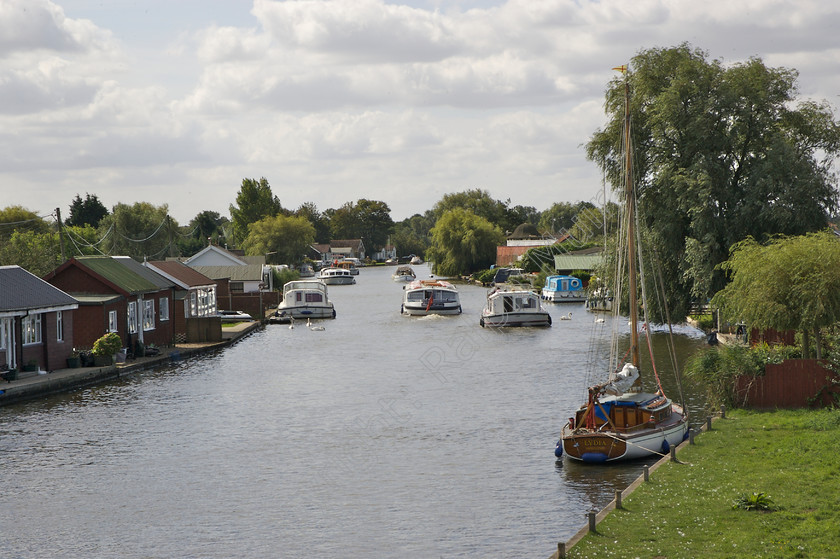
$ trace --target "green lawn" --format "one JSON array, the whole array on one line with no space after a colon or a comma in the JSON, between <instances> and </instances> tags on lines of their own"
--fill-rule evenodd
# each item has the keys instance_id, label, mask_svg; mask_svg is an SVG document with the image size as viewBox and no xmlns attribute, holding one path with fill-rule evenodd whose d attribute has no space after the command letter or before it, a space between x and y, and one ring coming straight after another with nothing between
<instances>
[{"instance_id":1,"label":"green lawn","mask_svg":"<svg viewBox=\"0 0 840 559\"><path fill-rule=\"evenodd\" d=\"M597 527L598 533L588 535L566 554L571 558L620 558L794 557L811 558L840 557L840 410L807 410L760 412L736 410L713 423L713 430L696 436L694 445L685 446L678 454L679 463L668 463L652 474L649 481L623 500L623 510L614 511ZM737 498L763 492L778 509L771 511L732 509Z\"/></svg>"}]
</instances>

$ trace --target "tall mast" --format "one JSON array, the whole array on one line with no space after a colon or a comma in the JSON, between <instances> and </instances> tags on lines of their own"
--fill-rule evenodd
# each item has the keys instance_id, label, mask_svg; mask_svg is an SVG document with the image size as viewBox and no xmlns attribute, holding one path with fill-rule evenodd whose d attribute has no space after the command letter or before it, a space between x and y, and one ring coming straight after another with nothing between
<instances>
[{"instance_id":1,"label":"tall mast","mask_svg":"<svg viewBox=\"0 0 840 559\"><path fill-rule=\"evenodd\" d=\"M626 205L628 244L628 280L631 334L630 351L632 363L635 367L640 368L640 352L638 328L638 303L636 265L637 260L636 253L636 238L635 199L633 181L631 129L630 114L630 96L628 75L625 69L625 107L624 130Z\"/></svg>"}]
</instances>

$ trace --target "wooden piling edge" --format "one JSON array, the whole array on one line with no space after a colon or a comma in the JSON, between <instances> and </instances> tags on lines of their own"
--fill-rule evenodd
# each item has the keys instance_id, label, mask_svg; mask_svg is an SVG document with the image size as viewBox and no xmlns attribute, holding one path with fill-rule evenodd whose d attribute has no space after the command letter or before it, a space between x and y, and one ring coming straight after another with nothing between
<instances>
[{"instance_id":1,"label":"wooden piling edge","mask_svg":"<svg viewBox=\"0 0 840 559\"><path fill-rule=\"evenodd\" d=\"M587 535L590 531L590 526L588 521L574 535L565 542L558 542L558 550L548 559L566 559L566 553ZM596 528L616 507L616 497L611 502L606 505L601 511L596 514L595 521ZM632 494L632 492L645 482L645 473L638 476L627 488L620 492L622 499ZM669 454L661 458L649 467L648 472L650 475L666 463L671 461L671 455ZM721 415L707 418L699 429L701 433L708 430L712 422L721 419ZM687 445L692 444L691 437L683 441L676 447L675 452L679 453L682 448ZM725 410L721 410L722 415L725 414ZM588 512L583 516L588 517Z\"/></svg>"}]
</instances>

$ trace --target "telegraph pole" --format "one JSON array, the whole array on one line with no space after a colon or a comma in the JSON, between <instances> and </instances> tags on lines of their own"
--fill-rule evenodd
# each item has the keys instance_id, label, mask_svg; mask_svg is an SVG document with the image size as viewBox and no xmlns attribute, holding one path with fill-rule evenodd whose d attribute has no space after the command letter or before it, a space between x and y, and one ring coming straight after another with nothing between
<instances>
[{"instance_id":1,"label":"telegraph pole","mask_svg":"<svg viewBox=\"0 0 840 559\"><path fill-rule=\"evenodd\" d=\"M65 250L64 243L62 222L61 217L60 208L56 208L56 213L58 229L60 241L61 255L62 263L66 261Z\"/></svg>"}]
</instances>

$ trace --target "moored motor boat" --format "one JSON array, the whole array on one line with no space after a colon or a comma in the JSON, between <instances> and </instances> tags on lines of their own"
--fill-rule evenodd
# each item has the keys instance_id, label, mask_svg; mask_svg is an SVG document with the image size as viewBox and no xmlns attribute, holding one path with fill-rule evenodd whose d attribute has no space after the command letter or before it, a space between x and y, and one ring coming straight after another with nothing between
<instances>
[{"instance_id":1,"label":"moored motor boat","mask_svg":"<svg viewBox=\"0 0 840 559\"><path fill-rule=\"evenodd\" d=\"M297 319L307 318L316 319L335 318L336 314L333 303L328 299L327 287L321 280L294 280L283 285L283 298L274 314L269 319L270 323L287 323Z\"/></svg>"},{"instance_id":2,"label":"moored motor boat","mask_svg":"<svg viewBox=\"0 0 840 559\"><path fill-rule=\"evenodd\" d=\"M480 319L480 325L484 327L539 327L550 326L552 322L549 313L542 307L539 296L534 292L527 290L504 289L494 288L487 294L487 301Z\"/></svg>"},{"instance_id":3,"label":"moored motor boat","mask_svg":"<svg viewBox=\"0 0 840 559\"><path fill-rule=\"evenodd\" d=\"M545 284L541 291L541 295L544 300L555 302L563 302L576 303L586 301L586 292L583 288L581 280L577 277L565 275L553 275L546 277Z\"/></svg>"}]
</instances>

